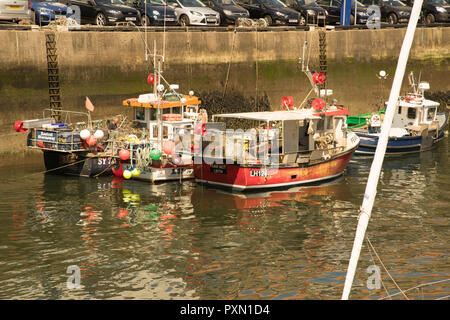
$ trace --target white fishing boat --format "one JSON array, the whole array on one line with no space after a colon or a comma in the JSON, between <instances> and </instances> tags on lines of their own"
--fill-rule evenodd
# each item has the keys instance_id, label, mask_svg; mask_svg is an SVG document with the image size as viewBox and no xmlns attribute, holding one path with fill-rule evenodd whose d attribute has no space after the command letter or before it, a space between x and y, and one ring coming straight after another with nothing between
<instances>
[{"instance_id":1,"label":"white fishing boat","mask_svg":"<svg viewBox=\"0 0 450 320\"><path fill-rule=\"evenodd\" d=\"M428 82L415 82L412 72L409 76L412 92L400 97L397 104L393 119L392 126L389 132L389 137L386 154L400 154L418 152L429 150L444 138L444 130L448 122L448 112L438 112L439 103L425 98L424 96L425 90L429 90L430 86ZM361 141L359 147L354 154L366 154L373 155L376 149L381 131L381 127L384 116L383 112L377 112L369 116L365 117L365 123L358 125L352 126L351 130L355 132L359 137Z\"/></svg>"}]
</instances>

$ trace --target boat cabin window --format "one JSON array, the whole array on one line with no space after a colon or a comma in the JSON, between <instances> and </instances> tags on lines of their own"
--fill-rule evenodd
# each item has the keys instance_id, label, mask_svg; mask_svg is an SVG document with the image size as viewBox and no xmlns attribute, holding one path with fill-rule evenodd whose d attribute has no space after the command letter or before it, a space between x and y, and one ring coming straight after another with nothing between
<instances>
[{"instance_id":1,"label":"boat cabin window","mask_svg":"<svg viewBox=\"0 0 450 320\"><path fill-rule=\"evenodd\" d=\"M162 113L165 114L181 114L181 107L174 107L172 108L166 108L162 109Z\"/></svg>"},{"instance_id":2,"label":"boat cabin window","mask_svg":"<svg viewBox=\"0 0 450 320\"><path fill-rule=\"evenodd\" d=\"M319 121L318 119L317 126L317 130L319 131L323 131L324 129L325 123L325 119L320 119Z\"/></svg>"},{"instance_id":3,"label":"boat cabin window","mask_svg":"<svg viewBox=\"0 0 450 320\"><path fill-rule=\"evenodd\" d=\"M402 108L400 105L398 108L398 114L401 114L402 110Z\"/></svg>"},{"instance_id":4,"label":"boat cabin window","mask_svg":"<svg viewBox=\"0 0 450 320\"><path fill-rule=\"evenodd\" d=\"M135 120L141 121L145 121L145 108L141 107L137 107L136 109L135 107Z\"/></svg>"},{"instance_id":5,"label":"boat cabin window","mask_svg":"<svg viewBox=\"0 0 450 320\"><path fill-rule=\"evenodd\" d=\"M169 134L169 130L167 126L163 126L163 139L167 139Z\"/></svg>"},{"instance_id":6,"label":"boat cabin window","mask_svg":"<svg viewBox=\"0 0 450 320\"><path fill-rule=\"evenodd\" d=\"M416 108L410 108L412 107L408 108L407 117L409 119L415 119L416 117Z\"/></svg>"},{"instance_id":7,"label":"boat cabin window","mask_svg":"<svg viewBox=\"0 0 450 320\"><path fill-rule=\"evenodd\" d=\"M326 120L326 129L329 130L333 129L333 117L327 117Z\"/></svg>"},{"instance_id":8,"label":"boat cabin window","mask_svg":"<svg viewBox=\"0 0 450 320\"><path fill-rule=\"evenodd\" d=\"M436 111L436 108L428 108L427 119L428 121L432 121L434 119Z\"/></svg>"}]
</instances>

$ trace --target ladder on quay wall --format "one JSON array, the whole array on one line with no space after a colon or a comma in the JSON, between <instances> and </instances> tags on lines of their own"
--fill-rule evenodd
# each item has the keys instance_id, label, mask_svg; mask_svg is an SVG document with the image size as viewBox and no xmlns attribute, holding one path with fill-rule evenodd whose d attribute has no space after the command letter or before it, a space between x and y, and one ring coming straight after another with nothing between
<instances>
[{"instance_id":1,"label":"ladder on quay wall","mask_svg":"<svg viewBox=\"0 0 450 320\"><path fill-rule=\"evenodd\" d=\"M58 58L56 44L56 37L54 32L49 32L45 34L46 43L47 63L48 76L49 98L49 103L50 109L55 110L62 110L62 106L60 92L59 75ZM60 121L60 112L56 112L52 114L56 121Z\"/></svg>"},{"instance_id":2,"label":"ladder on quay wall","mask_svg":"<svg viewBox=\"0 0 450 320\"><path fill-rule=\"evenodd\" d=\"M319 67L320 73L323 73L326 77L327 73L327 56L326 37L326 33L327 32L322 29L320 29L318 33L319 39ZM326 90L326 82L321 85L319 85L319 89L323 89ZM326 93L324 97L327 101L327 97Z\"/></svg>"}]
</instances>

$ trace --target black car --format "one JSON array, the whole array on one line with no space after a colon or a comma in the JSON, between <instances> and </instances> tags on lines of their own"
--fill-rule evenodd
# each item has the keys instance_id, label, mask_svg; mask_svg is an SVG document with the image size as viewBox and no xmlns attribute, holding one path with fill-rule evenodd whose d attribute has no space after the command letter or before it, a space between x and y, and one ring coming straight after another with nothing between
<instances>
[{"instance_id":1,"label":"black car","mask_svg":"<svg viewBox=\"0 0 450 320\"><path fill-rule=\"evenodd\" d=\"M313 1L305 4L305 0L280 0L284 3L289 7L301 13L299 24L302 25L306 25L307 23L320 24L324 24L326 19L326 13L325 9L321 8L317 3Z\"/></svg>"},{"instance_id":2,"label":"black car","mask_svg":"<svg viewBox=\"0 0 450 320\"><path fill-rule=\"evenodd\" d=\"M249 18L249 12L241 6L237 4L234 0L203 0L202 2L209 7L216 11L220 13L220 20L221 24L235 24L238 18Z\"/></svg>"},{"instance_id":3,"label":"black car","mask_svg":"<svg viewBox=\"0 0 450 320\"><path fill-rule=\"evenodd\" d=\"M327 11L327 24L335 24L340 22L340 16L341 12L342 2L338 0L316 0L317 4L321 7ZM365 24L369 16L367 12L368 7L365 6L358 1L357 3L356 16L356 23L361 24ZM350 24L353 25L355 20L355 0L351 0L351 11Z\"/></svg>"},{"instance_id":4,"label":"black car","mask_svg":"<svg viewBox=\"0 0 450 320\"><path fill-rule=\"evenodd\" d=\"M70 6L78 6L80 9L81 24L95 24L101 26L113 24L120 22L131 22L135 24L140 24L140 15L138 10L127 5L122 0L60 0L60 2Z\"/></svg>"},{"instance_id":5,"label":"black car","mask_svg":"<svg viewBox=\"0 0 450 320\"><path fill-rule=\"evenodd\" d=\"M161 0L124 0L128 5L132 6L137 9L140 13L141 19L140 24L144 26L153 25L178 25L177 18L174 9L166 5L166 3Z\"/></svg>"},{"instance_id":6,"label":"black car","mask_svg":"<svg viewBox=\"0 0 450 320\"><path fill-rule=\"evenodd\" d=\"M300 14L296 11L288 7L279 0L239 0L238 3L243 7L248 10L250 14L250 18L255 19L263 18L267 21L268 25L294 24L298 25L300 18Z\"/></svg>"},{"instance_id":7,"label":"black car","mask_svg":"<svg viewBox=\"0 0 450 320\"><path fill-rule=\"evenodd\" d=\"M450 22L450 2L447 0L424 0L422 7L422 20L427 23L444 22ZM414 1L408 0L405 2L412 7Z\"/></svg>"},{"instance_id":8,"label":"black car","mask_svg":"<svg viewBox=\"0 0 450 320\"><path fill-rule=\"evenodd\" d=\"M381 17L381 21L385 21L389 23L389 24L406 23L408 22L411 14L411 8L404 3L398 0L360 0L362 4L367 6L374 5L380 8Z\"/></svg>"}]
</instances>

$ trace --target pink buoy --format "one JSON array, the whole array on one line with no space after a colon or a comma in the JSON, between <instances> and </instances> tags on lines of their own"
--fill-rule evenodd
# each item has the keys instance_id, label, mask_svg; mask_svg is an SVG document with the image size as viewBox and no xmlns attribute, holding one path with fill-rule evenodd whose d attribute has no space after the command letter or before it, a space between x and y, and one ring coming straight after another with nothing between
<instances>
[{"instance_id":1,"label":"pink buoy","mask_svg":"<svg viewBox=\"0 0 450 320\"><path fill-rule=\"evenodd\" d=\"M128 160L129 158L130 160L130 151L125 149L121 149L119 152L119 158L124 161Z\"/></svg>"},{"instance_id":2,"label":"pink buoy","mask_svg":"<svg viewBox=\"0 0 450 320\"><path fill-rule=\"evenodd\" d=\"M167 154L168 155L172 155L174 152L175 147L175 143L172 141L170 140L168 140L164 142L163 147L163 152Z\"/></svg>"}]
</instances>

